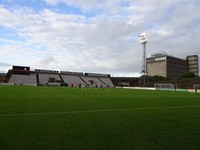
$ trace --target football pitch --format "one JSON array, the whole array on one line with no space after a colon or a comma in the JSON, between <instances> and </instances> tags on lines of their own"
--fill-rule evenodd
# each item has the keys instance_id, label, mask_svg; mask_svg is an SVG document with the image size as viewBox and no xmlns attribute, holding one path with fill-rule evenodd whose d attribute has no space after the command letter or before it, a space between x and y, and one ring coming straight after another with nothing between
<instances>
[{"instance_id":1,"label":"football pitch","mask_svg":"<svg viewBox=\"0 0 200 150\"><path fill-rule=\"evenodd\" d=\"M193 94L185 92L156 91L121 89L98 89L92 88L88 89L84 88L50 87L11 86L0 86L0 149L5 150L96 150L119 150L148 149L185 149L200 150L200 94Z\"/></svg>"}]
</instances>

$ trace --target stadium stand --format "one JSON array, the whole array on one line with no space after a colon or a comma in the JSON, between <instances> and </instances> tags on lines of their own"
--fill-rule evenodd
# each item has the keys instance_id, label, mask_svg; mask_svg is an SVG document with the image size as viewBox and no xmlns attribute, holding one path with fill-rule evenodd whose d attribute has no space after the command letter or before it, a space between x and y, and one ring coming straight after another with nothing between
<instances>
[{"instance_id":1,"label":"stadium stand","mask_svg":"<svg viewBox=\"0 0 200 150\"><path fill-rule=\"evenodd\" d=\"M114 87L114 85L111 80L110 78L98 78L98 79L109 87Z\"/></svg>"},{"instance_id":2,"label":"stadium stand","mask_svg":"<svg viewBox=\"0 0 200 150\"><path fill-rule=\"evenodd\" d=\"M37 85L36 74L25 75L19 74L12 74L12 76L11 76L9 81L7 82L9 83L13 83L15 85L35 85L36 86Z\"/></svg>"},{"instance_id":3,"label":"stadium stand","mask_svg":"<svg viewBox=\"0 0 200 150\"><path fill-rule=\"evenodd\" d=\"M86 87L87 85L79 76L73 75L61 75L62 78L64 82L65 83L69 86L73 87L74 86L79 86L80 85L82 87Z\"/></svg>"},{"instance_id":4,"label":"stadium stand","mask_svg":"<svg viewBox=\"0 0 200 150\"><path fill-rule=\"evenodd\" d=\"M6 76L6 73L0 73L0 83L2 83Z\"/></svg>"},{"instance_id":5,"label":"stadium stand","mask_svg":"<svg viewBox=\"0 0 200 150\"><path fill-rule=\"evenodd\" d=\"M19 74L26 75L30 75L31 71L30 72L30 67L26 66L13 66L12 71L13 74Z\"/></svg>"},{"instance_id":6,"label":"stadium stand","mask_svg":"<svg viewBox=\"0 0 200 150\"><path fill-rule=\"evenodd\" d=\"M39 83L39 85L48 85L50 83L61 83L62 81L62 80L58 74L50 74L46 73L48 74L42 73L38 73Z\"/></svg>"},{"instance_id":7,"label":"stadium stand","mask_svg":"<svg viewBox=\"0 0 200 150\"><path fill-rule=\"evenodd\" d=\"M110 78L110 74L106 74L94 73L85 73L85 77L84 75L82 78L89 86L102 87L114 87L114 86Z\"/></svg>"},{"instance_id":8,"label":"stadium stand","mask_svg":"<svg viewBox=\"0 0 200 150\"><path fill-rule=\"evenodd\" d=\"M107 85L101 81L96 77L95 77L81 76L82 79L86 82L89 87L108 87L108 85Z\"/></svg>"},{"instance_id":9,"label":"stadium stand","mask_svg":"<svg viewBox=\"0 0 200 150\"><path fill-rule=\"evenodd\" d=\"M76 72L64 71L60 71L60 74L69 75L83 76L85 74L82 72Z\"/></svg>"},{"instance_id":10,"label":"stadium stand","mask_svg":"<svg viewBox=\"0 0 200 150\"><path fill-rule=\"evenodd\" d=\"M35 69L35 72L40 73L51 73L56 74L54 73L59 73L59 71L55 70L47 70L39 69Z\"/></svg>"},{"instance_id":11,"label":"stadium stand","mask_svg":"<svg viewBox=\"0 0 200 150\"><path fill-rule=\"evenodd\" d=\"M13 66L13 69L8 71L8 72L4 77L4 81L2 77L2 79L5 84L14 85L29 85L50 86L59 86L88 87L100 87L105 88L110 87L114 87L114 85L111 79L109 74L105 74L87 73L77 72L61 71L51 70L35 69L35 71L30 71L30 67L24 66Z\"/></svg>"},{"instance_id":12,"label":"stadium stand","mask_svg":"<svg viewBox=\"0 0 200 150\"><path fill-rule=\"evenodd\" d=\"M111 77L111 79L112 83L116 86L132 86L130 87L138 86L139 80L139 78L137 77Z\"/></svg>"},{"instance_id":13,"label":"stadium stand","mask_svg":"<svg viewBox=\"0 0 200 150\"><path fill-rule=\"evenodd\" d=\"M4 83L8 83L9 80L12 74L12 70L8 70L8 71L4 78L2 82Z\"/></svg>"}]
</instances>

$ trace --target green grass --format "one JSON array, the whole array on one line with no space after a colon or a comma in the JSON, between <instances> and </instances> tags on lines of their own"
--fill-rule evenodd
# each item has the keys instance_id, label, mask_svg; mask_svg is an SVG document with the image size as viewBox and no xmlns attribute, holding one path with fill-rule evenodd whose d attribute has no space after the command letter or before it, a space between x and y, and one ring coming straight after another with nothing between
<instances>
[{"instance_id":1,"label":"green grass","mask_svg":"<svg viewBox=\"0 0 200 150\"><path fill-rule=\"evenodd\" d=\"M150 91L143 90L115 89L79 89L56 87L37 87L15 86L0 86L0 149L5 150L80 150L114 150L151 149L195 149L200 150L200 94L192 94L184 92ZM189 107L191 106L199 106L197 107ZM177 106L185 106L183 107L176 107Z\"/></svg>"}]
</instances>

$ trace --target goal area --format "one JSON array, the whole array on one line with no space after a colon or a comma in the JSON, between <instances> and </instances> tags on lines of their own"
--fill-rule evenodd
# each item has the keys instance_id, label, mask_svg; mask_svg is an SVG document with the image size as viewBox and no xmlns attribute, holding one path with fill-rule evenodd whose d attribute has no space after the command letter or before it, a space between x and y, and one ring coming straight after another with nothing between
<instances>
[{"instance_id":1,"label":"goal area","mask_svg":"<svg viewBox=\"0 0 200 150\"><path fill-rule=\"evenodd\" d=\"M155 83L154 86L155 90L165 90L174 91L175 89L175 88L174 84L170 83Z\"/></svg>"},{"instance_id":2,"label":"goal area","mask_svg":"<svg viewBox=\"0 0 200 150\"><path fill-rule=\"evenodd\" d=\"M193 87L195 93L200 93L200 84L194 84Z\"/></svg>"}]
</instances>

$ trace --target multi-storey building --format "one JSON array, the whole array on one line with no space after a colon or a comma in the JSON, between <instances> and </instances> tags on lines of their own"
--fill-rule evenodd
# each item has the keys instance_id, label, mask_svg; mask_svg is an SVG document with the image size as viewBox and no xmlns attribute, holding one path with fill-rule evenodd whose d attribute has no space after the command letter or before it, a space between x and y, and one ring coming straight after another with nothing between
<instances>
[{"instance_id":1,"label":"multi-storey building","mask_svg":"<svg viewBox=\"0 0 200 150\"><path fill-rule=\"evenodd\" d=\"M146 59L147 67L147 75L149 76L153 76L157 75L165 77L172 79L175 79L179 77L185 73L190 72L194 72L197 76L198 74L198 56L196 55L191 56L187 56L187 59L182 59L167 55L166 53L157 53L152 55L150 55L152 56Z\"/></svg>"}]
</instances>

